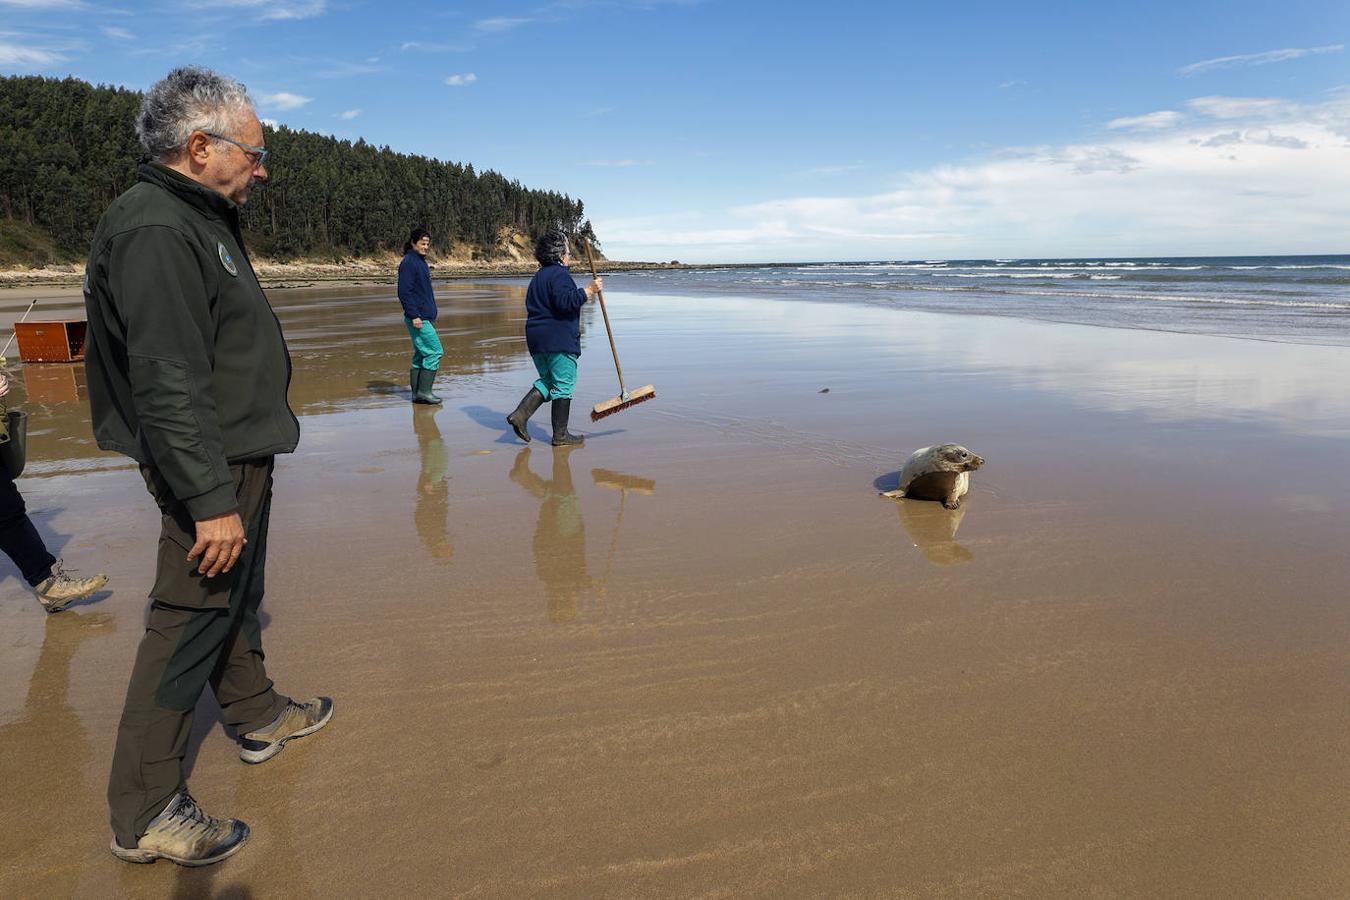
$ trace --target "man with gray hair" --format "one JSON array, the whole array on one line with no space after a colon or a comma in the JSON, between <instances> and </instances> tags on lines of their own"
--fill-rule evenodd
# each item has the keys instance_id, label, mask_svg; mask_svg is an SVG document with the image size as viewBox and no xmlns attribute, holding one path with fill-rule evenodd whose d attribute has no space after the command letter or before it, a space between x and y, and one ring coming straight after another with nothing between
<instances>
[{"instance_id":1,"label":"man with gray hair","mask_svg":"<svg viewBox=\"0 0 1350 900\"><path fill-rule=\"evenodd\" d=\"M250 833L243 821L209 817L188 793L182 766L194 708L208 683L243 746L240 757L249 764L269 760L290 740L323 728L332 714L332 700L322 697L299 703L275 692L265 670L258 610L262 599L274 456L295 450L300 427L286 400L291 366L281 327L255 277L240 234L239 211L254 181L267 178L264 132L243 84L205 68L177 68L145 94L135 127L147 155L136 184L114 201L98 224L84 280L88 325L86 356L92 423L99 447L133 457L163 516L147 626L135 659L117 736L109 788L113 854L130 862L150 863L162 857L187 866L215 863L240 849Z\"/></svg>"}]
</instances>

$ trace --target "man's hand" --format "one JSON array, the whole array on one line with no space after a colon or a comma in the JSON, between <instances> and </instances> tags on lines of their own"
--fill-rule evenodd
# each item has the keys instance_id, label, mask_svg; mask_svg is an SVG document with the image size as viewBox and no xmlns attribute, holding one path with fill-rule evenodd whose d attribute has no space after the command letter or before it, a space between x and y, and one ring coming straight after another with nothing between
<instances>
[{"instance_id":1,"label":"man's hand","mask_svg":"<svg viewBox=\"0 0 1350 900\"><path fill-rule=\"evenodd\" d=\"M585 289L589 297L599 293L603 288L603 281L602 277L595 277Z\"/></svg>"},{"instance_id":2,"label":"man's hand","mask_svg":"<svg viewBox=\"0 0 1350 900\"><path fill-rule=\"evenodd\" d=\"M196 522L196 541L186 559L191 562L204 553L196 571L210 578L221 573L228 573L239 558L247 541L241 519L237 512L231 512Z\"/></svg>"},{"instance_id":3,"label":"man's hand","mask_svg":"<svg viewBox=\"0 0 1350 900\"><path fill-rule=\"evenodd\" d=\"M422 327L423 321L420 317L414 317L412 320L413 327L418 330Z\"/></svg>"}]
</instances>

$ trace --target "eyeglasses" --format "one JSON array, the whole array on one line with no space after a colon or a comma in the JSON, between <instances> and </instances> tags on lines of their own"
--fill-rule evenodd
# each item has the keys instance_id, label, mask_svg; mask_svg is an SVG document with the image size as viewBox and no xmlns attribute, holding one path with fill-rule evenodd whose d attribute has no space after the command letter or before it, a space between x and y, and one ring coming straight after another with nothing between
<instances>
[{"instance_id":1,"label":"eyeglasses","mask_svg":"<svg viewBox=\"0 0 1350 900\"><path fill-rule=\"evenodd\" d=\"M228 142L240 148L252 162L254 168L264 167L269 152L264 148L256 147L216 133L202 132L210 137Z\"/></svg>"}]
</instances>

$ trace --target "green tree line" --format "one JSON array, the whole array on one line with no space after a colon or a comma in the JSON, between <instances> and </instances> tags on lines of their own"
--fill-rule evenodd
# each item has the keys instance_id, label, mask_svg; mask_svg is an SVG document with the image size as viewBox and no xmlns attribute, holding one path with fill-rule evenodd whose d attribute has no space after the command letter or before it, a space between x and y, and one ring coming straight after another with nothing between
<instances>
[{"instance_id":1,"label":"green tree line","mask_svg":"<svg viewBox=\"0 0 1350 900\"><path fill-rule=\"evenodd\" d=\"M492 257L506 229L535 237L554 225L597 242L581 201L556 192L530 189L491 170L476 172L472 164L443 161L282 126L265 128L269 179L255 187L243 212L243 223L255 253L280 258L360 255L400 249L411 227L427 227L439 252L471 250L475 257ZM142 154L133 126L142 94L122 88L92 85L74 78L0 76L0 216L46 230L71 258L81 258L104 208L136 181L136 164Z\"/></svg>"}]
</instances>

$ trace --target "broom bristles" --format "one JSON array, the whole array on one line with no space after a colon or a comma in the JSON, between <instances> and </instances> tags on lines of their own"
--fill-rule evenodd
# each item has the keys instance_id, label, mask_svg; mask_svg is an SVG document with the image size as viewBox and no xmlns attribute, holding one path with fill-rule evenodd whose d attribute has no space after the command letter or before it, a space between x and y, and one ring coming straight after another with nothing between
<instances>
[{"instance_id":1,"label":"broom bristles","mask_svg":"<svg viewBox=\"0 0 1350 900\"><path fill-rule=\"evenodd\" d=\"M631 393L629 399L616 403L612 400L598 405L591 410L591 421L596 421L600 419L628 409L640 403L654 398L656 394L654 387L648 386Z\"/></svg>"}]
</instances>

